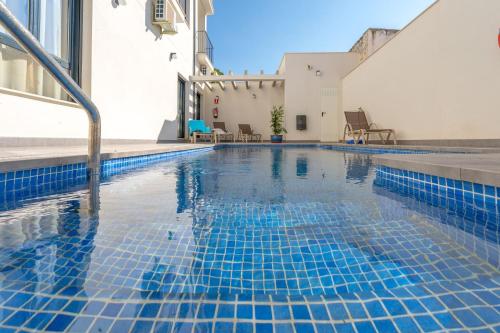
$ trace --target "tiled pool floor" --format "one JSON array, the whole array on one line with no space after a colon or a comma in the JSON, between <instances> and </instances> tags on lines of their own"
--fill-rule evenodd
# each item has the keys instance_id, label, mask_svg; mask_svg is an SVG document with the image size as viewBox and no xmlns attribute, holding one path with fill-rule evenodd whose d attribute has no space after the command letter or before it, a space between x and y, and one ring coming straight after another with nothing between
<instances>
[{"instance_id":1,"label":"tiled pool floor","mask_svg":"<svg viewBox=\"0 0 500 333\"><path fill-rule=\"evenodd\" d=\"M470 248L455 240L464 231L442 227L442 215L433 213L442 208L416 209L408 201L394 199L392 192L373 187L374 173L369 156L311 148L283 148L234 147L167 162L108 179L100 188L98 204L84 191L24 202L17 209L0 212L0 331L145 332L158 331L213 332L329 332L500 331L500 277L498 268ZM453 216L447 216L446 226L453 226ZM475 235L474 242L489 242Z\"/></svg>"}]
</instances>

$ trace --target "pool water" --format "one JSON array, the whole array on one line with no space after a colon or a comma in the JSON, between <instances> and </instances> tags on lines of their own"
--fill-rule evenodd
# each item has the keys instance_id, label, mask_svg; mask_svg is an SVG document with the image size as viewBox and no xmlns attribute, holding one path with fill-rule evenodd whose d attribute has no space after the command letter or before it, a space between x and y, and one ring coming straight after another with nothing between
<instances>
[{"instance_id":1,"label":"pool water","mask_svg":"<svg viewBox=\"0 0 500 333\"><path fill-rule=\"evenodd\" d=\"M500 330L500 276L497 264L483 257L475 248L457 240L457 236L469 237L466 231L453 227L461 217L448 214L444 208L433 207L374 185L375 171L370 155L311 148L234 147L181 157L104 179L97 191L81 190L17 203L17 209L0 211L0 332L21 329L27 331L118 332L139 331L143 332L196 331L236 332L263 331L290 332L361 332L477 330L483 332ZM474 235L474 245L492 241Z\"/></svg>"}]
</instances>

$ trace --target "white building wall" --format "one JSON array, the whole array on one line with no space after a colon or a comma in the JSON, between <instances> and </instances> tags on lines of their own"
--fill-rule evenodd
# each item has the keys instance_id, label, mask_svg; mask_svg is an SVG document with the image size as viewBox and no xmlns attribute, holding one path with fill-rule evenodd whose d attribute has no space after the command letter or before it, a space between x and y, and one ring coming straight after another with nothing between
<instances>
[{"instance_id":1,"label":"white building wall","mask_svg":"<svg viewBox=\"0 0 500 333\"><path fill-rule=\"evenodd\" d=\"M126 5L114 6L112 1L86 1L84 5L83 86L89 93L101 112L102 124L102 137L106 139L118 139L177 140L177 84L179 75L188 80L193 71L193 43L194 15L190 20L190 25L179 24L179 33L175 35L159 35L159 29L151 24L152 0L127 1ZM13 96L0 91L0 106L2 113L2 122L0 122L0 137L83 138L87 138L88 121L84 112L73 107L62 106L57 103L42 102L35 98ZM186 121L191 116L193 109L191 86L187 81L186 88ZM172 52L177 54L177 59L169 62L169 57ZM192 16L195 9L191 3Z\"/></svg>"},{"instance_id":2,"label":"white building wall","mask_svg":"<svg viewBox=\"0 0 500 333\"><path fill-rule=\"evenodd\" d=\"M362 107L367 111L369 118L381 127L396 129L400 140L500 139L500 132L497 127L500 122L500 49L497 42L498 30L500 26L500 0L440 0L384 46L343 79L343 108L347 110Z\"/></svg>"},{"instance_id":3,"label":"white building wall","mask_svg":"<svg viewBox=\"0 0 500 333\"><path fill-rule=\"evenodd\" d=\"M341 101L341 78L356 66L359 61L359 55L355 53L287 53L284 58L280 70L285 76L286 80L284 98L284 104L286 111L286 127L288 131L287 140L300 141L332 141L332 133L338 132L339 121L337 116ZM296 130L296 115L307 115L307 130L303 131ZM335 95L336 103L325 103L330 97L324 93L332 91ZM318 70L321 72L320 76L315 75ZM323 118L321 112L325 112ZM308 66L312 67L309 71Z\"/></svg>"},{"instance_id":4,"label":"white building wall","mask_svg":"<svg viewBox=\"0 0 500 333\"><path fill-rule=\"evenodd\" d=\"M128 1L127 5L114 8L109 1L93 1L92 72L92 98L101 110L104 138L150 139L173 140L177 138L176 126L177 114L177 93L178 75L183 76L187 80L192 72L193 54L193 31L185 24L178 24L179 33L175 35L160 35L159 28L151 24L151 0ZM170 53L177 53L177 59L169 61ZM190 87L187 83L187 93ZM191 107L188 113L193 112ZM185 96L189 98L189 92Z\"/></svg>"}]
</instances>

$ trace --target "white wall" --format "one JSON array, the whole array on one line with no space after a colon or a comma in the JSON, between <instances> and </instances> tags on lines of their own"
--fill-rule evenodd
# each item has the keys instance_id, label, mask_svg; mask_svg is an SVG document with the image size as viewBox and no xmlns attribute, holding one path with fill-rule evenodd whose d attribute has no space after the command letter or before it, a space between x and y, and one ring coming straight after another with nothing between
<instances>
[{"instance_id":1,"label":"white wall","mask_svg":"<svg viewBox=\"0 0 500 333\"><path fill-rule=\"evenodd\" d=\"M88 134L88 119L84 111L78 108L57 104L40 101L34 98L21 97L0 92L0 111L1 115L0 128L0 137L39 137L62 138L86 138Z\"/></svg>"},{"instance_id":2,"label":"white wall","mask_svg":"<svg viewBox=\"0 0 500 333\"><path fill-rule=\"evenodd\" d=\"M325 99L322 100L322 91L334 90L339 97L340 95L341 78L356 66L359 60L359 55L355 53L287 53L284 58L280 72L284 73L286 78L285 93L286 127L288 131L287 140L300 141L320 141L322 137L322 121L329 122L323 125L323 130L327 129L330 133L337 133L339 125L336 115L338 111L332 105L325 109L324 104ZM296 131L296 115L307 115L307 131ZM330 113L327 118L321 116L322 110ZM336 101L339 109L341 102L340 96ZM321 76L316 76L316 70L321 70ZM312 66L312 70L307 69L308 65ZM330 137L329 134L323 137Z\"/></svg>"},{"instance_id":3,"label":"white wall","mask_svg":"<svg viewBox=\"0 0 500 333\"><path fill-rule=\"evenodd\" d=\"M193 54L193 31L185 24L179 24L179 33L175 35L159 35L159 28L151 25L151 0L128 1L126 6L113 7L110 1L93 1L92 82L92 97L102 112L103 138L152 139L157 139L165 122L175 122L177 115L177 83L179 74L188 80L192 72ZM169 130L163 132L159 140L177 139L176 126L169 126ZM177 53L177 59L169 62L169 57L172 52Z\"/></svg>"},{"instance_id":4,"label":"white wall","mask_svg":"<svg viewBox=\"0 0 500 333\"><path fill-rule=\"evenodd\" d=\"M151 0L128 1L124 6L113 6L112 1L84 1L83 86L89 93L101 112L102 124L102 137L120 139L177 140L177 82L179 74L188 80L193 71L193 16L190 25L179 24L179 33L175 35L159 35L159 29L151 24ZM4 94L0 91L0 102L2 117L0 124L0 136L9 137L86 138L88 122L84 112L74 108L51 103L41 102L35 99ZM190 117L192 110L191 86L188 82L186 93L188 110L186 120ZM169 55L174 51L177 55L177 59L169 62ZM190 10L193 14L193 3Z\"/></svg>"},{"instance_id":5,"label":"white wall","mask_svg":"<svg viewBox=\"0 0 500 333\"><path fill-rule=\"evenodd\" d=\"M202 117L206 122L208 126L213 127L213 121L221 121L225 122L227 131L232 131L236 136L238 132L238 124L250 124L254 132L262 134L264 140L270 140L271 131L270 126L270 115L273 105L283 105L284 99L284 89L278 85L272 88L272 82L268 82L264 83L263 88L259 89L258 82L252 82L248 91L243 83L238 83L238 89L234 90L230 84L226 82L226 88L223 92L217 84L213 84L214 89L211 93L208 89L205 89L203 100L203 104ZM212 111L217 106L219 110L219 115L218 119L214 119L212 115ZM214 100L215 96L219 96L219 105L214 105ZM254 93L256 98L253 97Z\"/></svg>"},{"instance_id":6,"label":"white wall","mask_svg":"<svg viewBox=\"0 0 500 333\"><path fill-rule=\"evenodd\" d=\"M500 107L500 49L497 43L497 36L500 25L500 0L440 0L383 47L369 58L343 80L343 108L347 110L362 107L367 111L369 117L381 127L394 128L398 133L399 139L408 140L487 139L499 139Z\"/></svg>"}]
</instances>

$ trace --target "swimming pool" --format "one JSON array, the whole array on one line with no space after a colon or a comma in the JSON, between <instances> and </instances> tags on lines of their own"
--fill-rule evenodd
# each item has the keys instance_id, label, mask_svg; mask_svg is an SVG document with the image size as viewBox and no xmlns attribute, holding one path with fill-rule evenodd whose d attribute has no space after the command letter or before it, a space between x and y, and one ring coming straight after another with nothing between
<instances>
[{"instance_id":1,"label":"swimming pool","mask_svg":"<svg viewBox=\"0 0 500 333\"><path fill-rule=\"evenodd\" d=\"M316 148L238 146L183 156L103 179L97 194L84 189L16 202L16 208L0 212L0 327L4 333L22 328L27 331L116 332L169 332L234 332L268 331L285 332L392 332L463 330L494 331L500 329L500 275L496 264L456 239L474 237L474 244L487 243L498 250L498 244L454 226L474 223L441 207L434 207L375 184L375 171L370 155Z\"/></svg>"}]
</instances>

